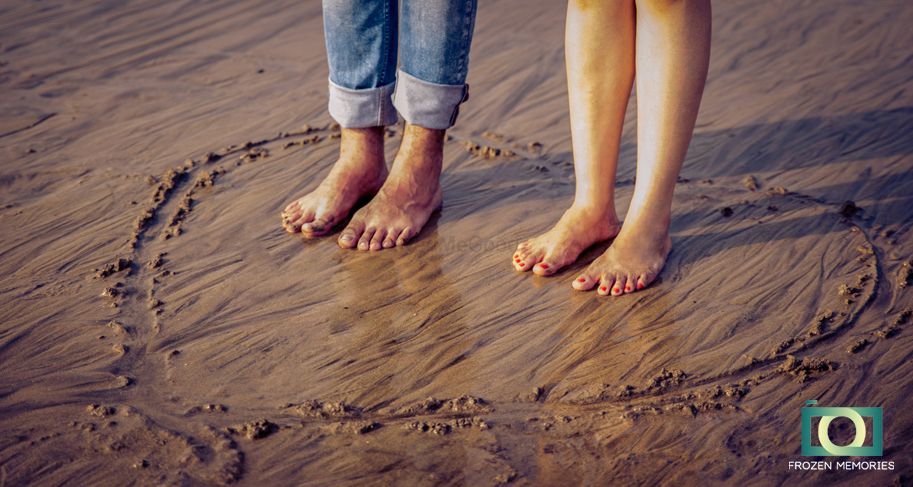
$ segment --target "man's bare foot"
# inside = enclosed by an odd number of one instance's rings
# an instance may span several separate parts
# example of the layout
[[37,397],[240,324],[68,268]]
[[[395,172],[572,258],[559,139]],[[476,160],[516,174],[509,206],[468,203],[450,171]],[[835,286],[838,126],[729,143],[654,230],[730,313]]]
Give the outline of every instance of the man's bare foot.
[[383,147],[383,127],[373,127],[364,129],[343,129],[340,146],[340,155],[329,174],[315,190],[289,204],[282,214],[283,228],[292,233],[300,231],[305,237],[314,237],[326,235],[339,223],[349,216],[352,209],[360,199],[374,195],[383,184],[387,176]]
[[572,287],[580,291],[587,291],[598,287],[597,293],[601,295],[610,295],[617,296],[643,289],[651,284],[659,274],[671,249],[671,241],[668,231],[668,221],[659,220],[648,224],[639,224],[634,221],[625,221],[624,226],[609,248],[599,257],[573,282]]
[[378,250],[402,245],[418,234],[433,212],[441,206],[442,194],[439,180],[443,156],[444,131],[428,129],[407,124],[400,148],[392,167],[392,171],[376,195],[367,205],[356,212],[348,225],[339,236],[338,243],[343,248],[357,248],[361,250]]
[[548,232],[519,244],[513,257],[515,270],[524,272],[532,269],[536,275],[549,275],[574,262],[585,249],[598,242],[610,239],[618,233],[620,225],[613,211],[595,210],[572,206],[563,215],[555,226]]

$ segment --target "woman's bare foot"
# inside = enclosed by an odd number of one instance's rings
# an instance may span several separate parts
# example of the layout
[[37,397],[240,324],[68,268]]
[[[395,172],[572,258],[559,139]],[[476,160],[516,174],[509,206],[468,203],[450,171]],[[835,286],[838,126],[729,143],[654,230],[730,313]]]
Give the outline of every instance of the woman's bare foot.
[[434,211],[441,207],[442,193],[439,182],[443,156],[444,131],[428,129],[407,124],[400,148],[392,167],[392,171],[374,198],[367,205],[356,212],[348,225],[339,236],[338,243],[343,248],[357,248],[361,250],[378,250],[403,245],[419,233]]
[[300,231],[307,238],[326,235],[340,222],[349,216],[352,209],[360,199],[374,195],[383,184],[387,176],[387,171],[384,159],[382,126],[363,129],[343,129],[340,146],[340,155],[329,174],[315,190],[289,204],[282,214],[283,228],[292,233]]
[[555,226],[548,232],[519,244],[513,257],[515,270],[526,271],[532,269],[536,275],[549,275],[574,262],[585,249],[598,242],[610,239],[618,233],[620,225],[613,211],[595,210],[572,206],[563,215]]
[[610,295],[617,296],[645,288],[651,284],[659,274],[671,249],[671,241],[668,231],[668,220],[641,224],[635,221],[626,220],[621,231],[607,250],[589,265],[587,269],[576,278],[572,285],[575,290],[588,291],[598,286],[597,293],[601,295]]

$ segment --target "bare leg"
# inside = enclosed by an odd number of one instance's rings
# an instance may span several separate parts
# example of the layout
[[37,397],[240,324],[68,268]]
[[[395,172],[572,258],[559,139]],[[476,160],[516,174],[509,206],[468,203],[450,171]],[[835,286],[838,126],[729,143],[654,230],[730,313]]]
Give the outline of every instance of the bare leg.
[[659,274],[671,249],[669,230],[673,192],[692,134],[704,86],[709,62],[711,13],[709,0],[636,0],[636,56],[638,116],[638,161],[634,194],[622,228],[610,247],[574,283],[575,289],[588,290],[598,285],[598,293],[618,295],[648,286]]
[[443,156],[444,130],[429,129],[408,124],[390,174],[378,193],[370,203],[356,212],[349,224],[340,235],[337,243],[344,248],[357,248],[361,250],[378,250],[403,245],[420,231],[434,211],[441,207],[442,197],[440,182]]
[[305,237],[315,237],[329,234],[335,226],[348,217],[352,209],[360,199],[372,196],[377,192],[387,177],[383,148],[383,127],[374,127],[359,129],[342,129],[339,158],[327,177],[315,190],[289,204],[282,214],[283,226],[291,233],[300,231]]
[[514,267],[520,271],[533,270],[536,274],[548,275],[575,261],[583,250],[597,242],[606,240],[616,235],[620,227],[614,205],[614,183],[624,116],[634,77],[635,55],[635,14],[633,1],[584,2],[571,0],[568,6],[565,47],[573,150],[577,185],[573,203],[553,228],[544,234],[521,243],[514,255]]

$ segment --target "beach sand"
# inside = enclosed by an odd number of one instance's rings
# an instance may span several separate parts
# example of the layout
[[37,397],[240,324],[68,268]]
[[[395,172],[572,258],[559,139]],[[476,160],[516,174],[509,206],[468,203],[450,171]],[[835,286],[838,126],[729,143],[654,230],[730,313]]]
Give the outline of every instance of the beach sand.
[[[913,11],[907,2],[726,1],[715,4],[712,62],[701,113],[675,198],[672,253],[658,283],[620,299],[572,291],[570,282],[606,245],[589,251],[579,263],[551,278],[515,273],[510,258],[517,243],[550,227],[570,203],[574,186],[563,56],[564,2],[505,0],[480,3],[470,71],[471,94],[445,148],[443,209],[410,246],[372,253],[341,250],[332,237],[308,241],[282,231],[279,212],[291,199],[315,187],[334,161],[339,135],[326,112],[327,73],[319,2],[13,1],[0,9],[0,485],[445,485],[768,484],[885,485],[910,482],[913,475],[913,319],[913,88]],[[885,460],[894,462],[894,471],[790,471],[786,463],[800,457],[800,409],[808,398],[827,406],[883,406]],[[636,98],[631,97],[617,182],[620,209],[626,208],[634,185]],[[388,129],[388,161],[394,155],[402,127]],[[837,421],[832,437],[848,442],[853,428]]]

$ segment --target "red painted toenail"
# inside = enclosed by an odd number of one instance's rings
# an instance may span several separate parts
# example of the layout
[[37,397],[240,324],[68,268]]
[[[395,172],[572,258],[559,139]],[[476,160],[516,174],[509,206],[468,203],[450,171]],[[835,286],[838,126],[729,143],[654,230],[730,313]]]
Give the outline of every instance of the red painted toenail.
[[631,291],[631,287],[630,286],[626,286],[625,289],[625,291]]
[[607,291],[608,288],[605,286],[603,286],[599,289],[604,292]]
[[613,292],[617,293],[621,291],[620,290],[618,287],[614,287],[616,288],[613,288]]
[[645,287],[643,283],[638,283],[637,285],[637,289],[643,289]]
[[544,269],[548,269],[549,267],[549,265],[545,263],[541,263],[540,266],[540,267]]
[[583,283],[581,282],[585,282],[585,278],[583,277],[579,277],[577,280],[577,281]]

